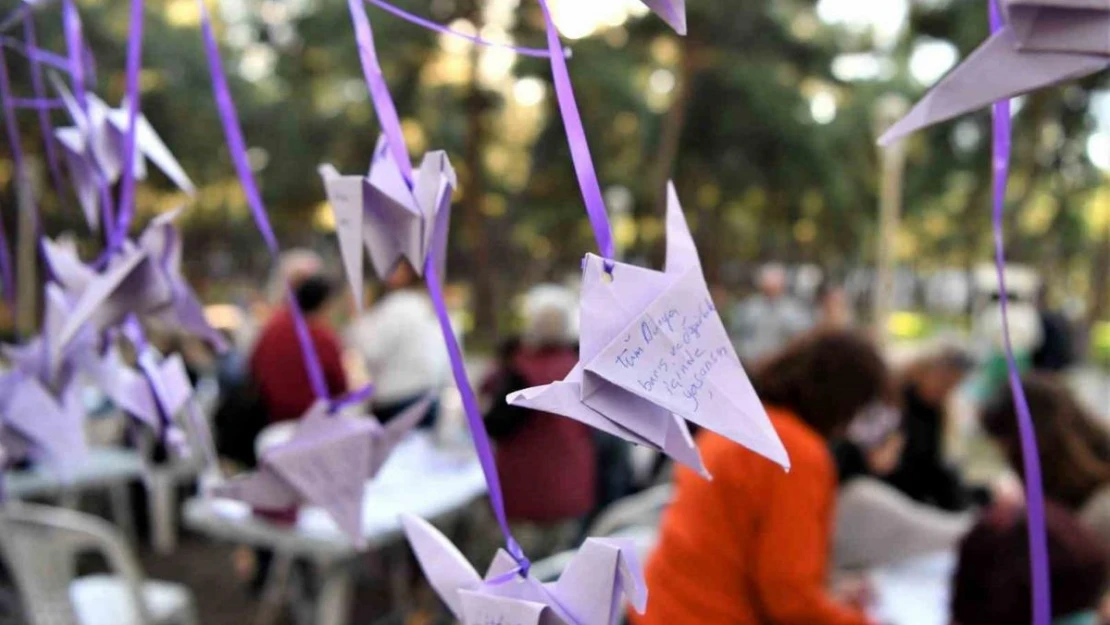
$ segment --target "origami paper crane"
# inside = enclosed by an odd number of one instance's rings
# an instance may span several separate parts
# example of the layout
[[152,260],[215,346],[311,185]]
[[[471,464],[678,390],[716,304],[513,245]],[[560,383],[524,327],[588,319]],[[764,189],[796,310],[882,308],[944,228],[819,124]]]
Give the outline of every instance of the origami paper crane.
[[65,322],[71,311],[71,307],[65,296],[63,289],[58,284],[47,283],[44,294],[45,307],[42,332],[22,345],[3,345],[0,349],[14,369],[36,379],[51,393],[58,394],[72,382],[75,375],[92,356],[95,349],[95,337],[89,332],[82,332],[63,350],[57,350],[53,347]]
[[5,461],[12,462],[28,457],[53,468],[63,477],[70,476],[88,455],[83,422],[84,410],[76,384],[65,388],[60,399],[51,394],[38,380],[19,371],[6,373],[0,383],[0,446],[4,449]]
[[157,216],[142,234],[137,245],[127,240],[120,253],[113,257],[104,271],[100,274],[56,246],[47,245],[45,249],[47,258],[59,283],[76,296],[76,302],[58,337],[58,348],[64,347],[88,324],[99,330],[120,323],[129,313],[160,320],[168,325],[203,339],[218,349],[223,349],[225,342],[221,334],[209,325],[199,301],[181,273],[181,238],[172,222],[180,211],[170,211]]
[[363,279],[363,247],[367,248],[377,276],[386,279],[402,257],[409,261],[418,274],[422,274],[425,261],[430,253],[435,252],[439,274],[442,280],[452,193],[457,186],[457,177],[444,151],[426,153],[411,188],[406,181],[383,136],[379,138],[368,176],[341,176],[332,165],[325,164],[318,167],[336,220],[336,228],[346,273],[358,306],[362,307]]
[[580,361],[563,381],[510,394],[507,403],[566,416],[632,442],[654,448],[709,477],[684,421],[690,421],[739,443],[789,469],[788,456],[741,365],[708,292],[695,247],[672,183],[668,188],[666,269],[662,272],[605,260],[589,253],[585,259],[580,307]]
[[1053,85],[1075,80],[1110,67],[1110,3],[1105,0],[1004,0],[1004,26],[936,85],[906,116],[887,131],[880,139],[880,144],[887,144],[918,130],[988,106],[993,103]]
[[157,363],[155,353],[149,349],[138,357],[145,360],[141,370],[133,368],[124,363],[117,349],[113,348],[108,350],[107,354],[89,368],[90,376],[97,386],[119,407],[157,432],[162,432],[164,425],[173,422],[174,418],[192,396],[193,389],[181,355],[175,354]]
[[424,520],[406,513],[401,519],[406,536],[430,584],[462,625],[615,625],[622,615],[623,595],[627,597],[638,612],[643,613],[646,607],[647,591],[641,567],[632,542],[626,539],[606,538],[589,538],[555,583],[546,583],[515,573],[518,564],[504,550],[498,551],[484,581],[448,539]]
[[[91,93],[86,96],[87,108],[83,109],[56,75],[51,75],[53,81],[75,125],[56,129],[55,136],[61,145],[76,193],[90,227],[97,228],[99,223],[99,184],[114,184],[122,174],[129,115],[126,103],[115,109],[110,108],[104,101]],[[136,179],[141,180],[146,177],[146,160],[153,162],[176,186],[190,195],[195,194],[195,187],[181,166],[145,117],[140,113],[136,118],[135,150],[133,167]]]
[[680,35],[686,35],[687,31],[685,4],[685,0],[642,0],[647,6],[670,26]]
[[281,512],[306,504],[320,506],[335,520],[341,531],[360,547],[365,541],[362,530],[364,484],[374,477],[406,432],[412,429],[426,413],[432,400],[425,399],[408,408],[384,426],[372,418],[329,415],[327,402],[319,401],[302,417],[292,439],[263,451],[256,471],[213,488],[212,495],[241,500],[262,511]]

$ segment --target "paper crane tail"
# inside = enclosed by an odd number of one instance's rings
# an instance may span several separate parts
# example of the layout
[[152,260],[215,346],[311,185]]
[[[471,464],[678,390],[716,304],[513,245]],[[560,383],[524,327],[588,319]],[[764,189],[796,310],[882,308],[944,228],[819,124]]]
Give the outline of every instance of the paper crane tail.
[[882,135],[879,141],[880,145],[887,145],[916,131],[986,107],[997,101],[1031,92],[1041,88],[1087,76],[1110,66],[1110,57],[1092,54],[1020,51],[1015,33],[1007,27],[990,38],[938,84],[903,118]]

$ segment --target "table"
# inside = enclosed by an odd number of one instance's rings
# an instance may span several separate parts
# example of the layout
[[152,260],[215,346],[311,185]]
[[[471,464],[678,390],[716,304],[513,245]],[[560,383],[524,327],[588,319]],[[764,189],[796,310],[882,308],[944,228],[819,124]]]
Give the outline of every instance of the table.
[[[459,511],[486,492],[486,484],[479,464],[472,453],[445,451],[436,447],[430,435],[416,431],[398,445],[376,478],[365,485],[363,532],[369,548],[377,548],[394,541],[403,534],[399,514],[410,513],[432,521]],[[350,588],[350,563],[359,553],[322,509],[311,507],[302,508],[294,525],[283,525],[253,516],[248,505],[238,501],[215,498],[194,498],[185,503],[184,522],[190,529],[217,539],[269,549],[282,556],[303,558],[316,565],[323,579],[314,621],[318,625],[337,625],[344,621]]]
[[899,564],[874,570],[871,575],[877,599],[872,615],[882,623],[892,625],[950,625],[950,586],[957,560],[955,552],[949,551],[913,558]]

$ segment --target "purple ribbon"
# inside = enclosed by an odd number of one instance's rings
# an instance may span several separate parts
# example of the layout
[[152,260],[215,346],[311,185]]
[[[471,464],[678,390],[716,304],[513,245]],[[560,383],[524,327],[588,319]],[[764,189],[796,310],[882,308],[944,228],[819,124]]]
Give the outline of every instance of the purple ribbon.
[[[993,209],[992,218],[996,268],[1001,294],[1000,301],[1008,375],[1018,420],[1024,469],[1028,522],[1028,536],[1033,594],[1032,599],[1033,625],[1049,625],[1052,619],[1048,553],[1044,513],[1044,497],[1038,448],[1034,427],[1012,346],[1009,329],[1004,247],[1003,218],[1009,170],[1012,126],[1010,100],[994,103],[992,110],[993,134],[992,150],[993,180]],[[1002,28],[1001,13],[993,0],[990,5],[990,21],[992,34]]]
[[72,0],[63,0],[62,8],[63,12],[63,26],[67,52],[68,64],[72,78],[74,95],[82,111],[87,109],[85,70],[82,55],[84,47],[81,21]]
[[141,67],[143,24],[143,0],[131,0],[130,21],[126,62],[125,103],[128,108],[128,125],[124,138],[123,159],[123,175],[120,187],[117,209],[117,221],[113,230],[111,222],[105,222],[105,233],[108,239],[108,249],[114,251],[118,250],[126,236],[134,211],[136,179],[134,167],[140,94],[139,85],[139,76]]
[[[492,509],[504,536],[508,551],[518,564],[522,573],[526,576],[530,563],[512,534],[508,523],[500,481],[489,437],[473,390],[468,379],[462,352],[454,333],[444,299],[441,280],[436,269],[437,259],[434,249],[425,260],[424,271],[425,282],[447,347],[452,373],[458,389],[477,454],[487,484]],[[369,20],[359,0],[348,0],[367,86],[389,148],[393,151],[394,157],[405,176],[410,192],[413,186],[411,164],[403,139],[400,122],[390,93],[380,71]]]
[[[210,19],[204,0],[196,0],[200,11],[203,41],[213,87],[213,92],[230,154],[253,217],[276,267],[280,262],[280,249],[251,170],[237,111],[230,92]],[[315,395],[320,399],[329,400],[333,411],[346,404],[363,400],[371,392],[370,387],[330,402],[330,397],[320,358],[311,337],[308,326],[291,287],[286,283],[286,299],[292,318],[308,376]]]
[[[48,108],[38,108],[38,119],[52,180],[56,191],[61,198],[64,187],[55,146],[54,129],[50,119],[50,114]],[[28,55],[30,63],[30,74],[33,92],[36,100],[41,101],[47,101],[40,62],[35,54]],[[24,34],[28,49],[32,51],[38,49],[33,13],[28,13],[24,20]]]
[[[502,48],[511,50],[523,56],[542,58],[548,58],[551,53],[545,48],[539,48],[521,47],[506,43],[493,42],[480,37],[463,33],[411,13],[382,0],[364,0],[367,2],[411,23],[433,31],[464,39],[481,46]],[[569,54],[569,50],[564,50],[562,54]]]
[[387,145],[400,169],[404,179],[410,188],[414,183],[411,164],[403,134],[401,123],[380,66],[368,17],[359,0],[347,0],[354,27],[361,65],[371,100],[382,130],[386,137]]
[[47,112],[53,109],[63,108],[64,104],[60,99],[44,98],[35,97],[33,98],[24,98],[12,97],[13,106],[18,109],[30,109],[42,112]]
[[0,36],[0,44],[30,59],[64,72],[70,73],[71,69],[68,61],[64,56],[27,44],[15,38],[7,36]]
[[[16,194],[28,192],[24,187],[24,164],[21,140],[15,115],[15,109],[6,60],[2,46],[0,46],[0,96],[3,100],[3,111],[5,127],[14,168]],[[3,281],[4,295],[12,311],[13,321],[18,322],[18,310],[16,299],[16,287],[12,264],[12,260],[6,232],[0,222],[0,277]],[[29,202],[33,204],[33,198],[27,198]]]
[[614,255],[614,246],[611,229],[596,172],[589,149],[582,121],[576,102],[566,61],[561,53],[562,48],[558,33],[545,0],[539,0],[545,21],[546,33],[557,100],[568,140],[575,171],[598,246],[600,255],[606,259],[612,259]]

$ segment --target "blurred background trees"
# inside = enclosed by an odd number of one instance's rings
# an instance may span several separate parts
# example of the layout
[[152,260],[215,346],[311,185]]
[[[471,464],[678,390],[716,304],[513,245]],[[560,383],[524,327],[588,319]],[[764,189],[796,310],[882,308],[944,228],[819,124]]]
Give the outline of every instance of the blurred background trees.
[[[894,93],[912,101],[982,40],[987,27],[983,1],[750,0],[743,2],[689,0],[689,37],[678,38],[634,0],[560,0],[555,17],[573,51],[571,73],[622,253],[645,263],[662,259],[664,183],[673,177],[698,239],[708,279],[732,289],[747,285],[751,267],[764,260],[817,264],[837,278],[875,261],[879,158],[875,144],[877,101]],[[461,178],[453,216],[449,278],[470,286],[478,335],[492,338],[508,322],[507,299],[528,283],[574,275],[583,252],[594,248],[556,108],[546,62],[424,31],[368,5],[383,63],[414,155],[428,149],[447,149]],[[221,0],[215,12],[255,169],[283,245],[310,244],[335,254],[331,217],[315,167],[329,161],[345,172],[365,171],[379,131],[359,69],[346,3],[338,0]],[[1105,74],[1019,101],[1008,229],[1011,258],[1041,267],[1064,294],[1084,299],[1093,318],[1107,315],[1110,230],[1110,97]],[[191,273],[213,299],[238,277],[257,282],[268,267],[223,143],[202,51],[194,0],[147,0],[142,108],[201,189],[185,220]],[[894,246],[901,267],[917,272],[968,267],[990,259],[989,122],[986,112],[914,136],[907,143],[903,224]],[[542,21],[535,3],[513,0],[397,0],[405,9],[488,39],[542,47]],[[114,103],[122,95],[127,3],[87,0],[78,3],[97,62],[98,92]],[[70,195],[56,196],[37,158],[47,232],[85,231]],[[156,175],[139,193],[140,215],[172,207],[185,200]],[[37,14],[41,42],[53,50],[63,49],[56,9]],[[19,118],[27,151],[43,154],[35,115],[25,111]],[[0,153],[0,206],[15,206],[7,149]],[[7,54],[17,93],[31,95],[24,58]]]

